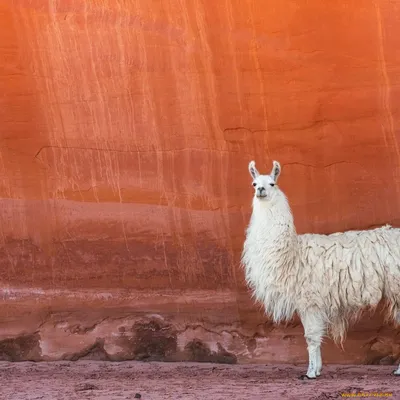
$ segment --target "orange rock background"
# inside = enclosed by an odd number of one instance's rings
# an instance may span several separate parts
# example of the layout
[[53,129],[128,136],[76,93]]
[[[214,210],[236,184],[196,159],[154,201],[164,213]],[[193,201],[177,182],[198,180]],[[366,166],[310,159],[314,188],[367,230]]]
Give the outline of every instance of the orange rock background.
[[[296,321],[286,327],[271,325],[252,301],[246,289],[239,260],[250,209],[252,191],[247,170],[248,160],[255,159],[260,170],[270,169],[272,159],[278,159],[284,167],[280,183],[291,202],[298,232],[328,233],[341,230],[366,228],[387,223],[400,226],[399,128],[400,80],[400,7],[396,2],[363,0],[320,2],[267,1],[95,0],[0,0],[0,242],[0,279],[2,290],[0,314],[0,358],[13,360],[92,359],[182,359],[233,362],[305,362],[306,352],[301,326]],[[350,363],[391,363],[400,357],[400,343],[393,328],[383,327],[381,317],[365,318],[351,330],[343,352],[327,341],[323,348],[325,362]]]

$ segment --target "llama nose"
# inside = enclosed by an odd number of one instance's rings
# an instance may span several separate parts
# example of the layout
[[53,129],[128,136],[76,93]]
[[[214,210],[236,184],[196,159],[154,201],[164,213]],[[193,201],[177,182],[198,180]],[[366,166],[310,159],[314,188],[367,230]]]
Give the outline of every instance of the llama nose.
[[258,191],[261,192],[266,189],[263,187],[258,187]]

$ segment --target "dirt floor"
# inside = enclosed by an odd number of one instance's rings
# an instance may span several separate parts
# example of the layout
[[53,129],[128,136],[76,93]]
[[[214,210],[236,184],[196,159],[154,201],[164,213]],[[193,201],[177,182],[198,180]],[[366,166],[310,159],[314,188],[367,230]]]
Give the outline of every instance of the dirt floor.
[[323,374],[318,380],[304,381],[297,379],[304,371],[304,367],[282,365],[278,366],[174,363],[101,362],[86,361],[80,362],[28,363],[0,363],[0,400],[29,400],[33,399],[50,400],[73,400],[78,399],[115,400],[135,399],[150,400],[181,399],[185,400],[198,399],[216,400],[225,399],[313,399],[317,400],[343,398],[343,394],[358,394],[363,397],[388,397],[400,399],[400,377],[391,376],[392,366],[335,366],[325,367]]

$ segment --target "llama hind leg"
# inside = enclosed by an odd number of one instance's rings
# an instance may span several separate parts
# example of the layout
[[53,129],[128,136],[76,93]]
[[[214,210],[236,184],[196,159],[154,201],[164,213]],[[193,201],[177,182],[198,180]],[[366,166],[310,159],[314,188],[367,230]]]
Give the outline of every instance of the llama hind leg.
[[[394,312],[395,318],[395,322],[398,327],[400,324],[400,311],[395,310],[397,311]],[[397,369],[393,371],[393,375],[400,376],[400,364]]]
[[308,369],[306,374],[299,377],[302,379],[308,378],[309,379],[314,379],[320,375],[322,366],[321,347],[322,338],[325,332],[325,325],[322,316],[315,312],[311,312],[309,313],[305,313],[301,316],[301,320],[304,328],[304,334],[307,344],[308,354],[309,358],[309,362]]

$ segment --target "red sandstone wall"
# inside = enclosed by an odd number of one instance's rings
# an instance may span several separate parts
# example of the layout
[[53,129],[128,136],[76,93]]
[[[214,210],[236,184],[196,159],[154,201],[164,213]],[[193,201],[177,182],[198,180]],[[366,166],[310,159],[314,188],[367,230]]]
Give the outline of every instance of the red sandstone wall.
[[[85,0],[1,0],[0,5],[0,242],[0,280],[1,284],[0,355],[2,359],[74,359],[85,358],[118,359],[185,359],[251,362],[303,362],[306,355],[301,326],[296,323],[287,328],[271,326],[248,296],[238,262],[249,215],[252,192],[246,163],[253,158],[261,169],[270,168],[272,159],[278,159],[283,166],[281,185],[291,200],[298,232],[325,232],[400,223],[400,162],[398,142],[400,131],[400,8],[395,1],[282,1]],[[327,341],[324,351],[327,362],[393,362],[400,354],[396,332],[388,328],[379,329],[382,323],[379,317],[363,320],[350,334],[343,353]]]

